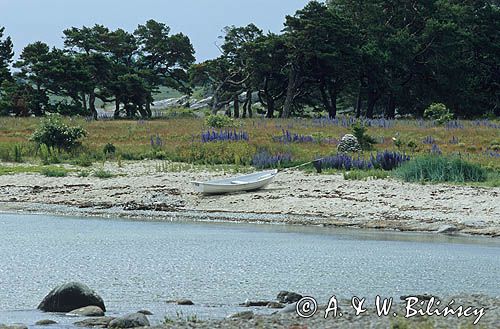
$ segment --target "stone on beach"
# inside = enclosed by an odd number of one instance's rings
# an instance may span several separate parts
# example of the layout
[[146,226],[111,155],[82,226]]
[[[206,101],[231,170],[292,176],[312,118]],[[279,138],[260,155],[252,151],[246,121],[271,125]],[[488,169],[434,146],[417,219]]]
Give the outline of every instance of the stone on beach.
[[253,318],[254,317],[254,313],[251,311],[243,311],[245,312],[240,312],[229,315],[228,318],[233,319],[245,319],[249,320]]
[[106,311],[103,299],[87,286],[81,283],[75,282],[69,282],[71,283],[66,283],[55,288],[45,297],[37,308],[46,312],[69,312],[87,306],[96,306],[100,307],[102,311]]
[[81,316],[93,317],[97,317],[104,316],[104,312],[100,307],[96,306],[88,306],[80,308],[71,311],[67,314]]
[[104,316],[106,317],[97,317],[85,319],[80,321],[74,322],[74,325],[80,327],[104,328],[108,327],[111,321],[115,319],[114,317],[108,317]]
[[130,328],[150,326],[149,320],[147,318],[144,314],[140,313],[131,313],[133,314],[124,315],[126,316],[116,318],[110,322],[108,328]]

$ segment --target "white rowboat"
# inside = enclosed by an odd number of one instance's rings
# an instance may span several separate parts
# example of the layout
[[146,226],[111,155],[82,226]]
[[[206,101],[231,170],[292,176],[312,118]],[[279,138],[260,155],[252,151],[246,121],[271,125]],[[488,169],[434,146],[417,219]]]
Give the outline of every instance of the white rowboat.
[[250,191],[262,188],[268,185],[275,177],[279,170],[275,170],[265,171],[231,178],[202,182],[193,181],[192,183],[197,191],[206,194],[218,194],[242,191]]

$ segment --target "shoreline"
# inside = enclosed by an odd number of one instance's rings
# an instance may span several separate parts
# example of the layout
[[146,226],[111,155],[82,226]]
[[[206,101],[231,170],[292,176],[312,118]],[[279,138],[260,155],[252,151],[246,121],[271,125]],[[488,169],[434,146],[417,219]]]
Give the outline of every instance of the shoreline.
[[235,175],[203,171],[169,172],[156,172],[158,161],[126,162],[121,168],[115,163],[106,163],[103,169],[113,174],[113,178],[80,177],[73,173],[65,177],[54,178],[36,174],[20,174],[0,176],[0,211],[71,215],[80,216],[128,218],[137,220],[252,223],[354,228],[409,232],[437,232],[444,229],[444,233],[500,237],[500,188],[488,188],[440,184],[428,185],[401,182],[392,179],[360,181],[346,181],[340,174],[328,175],[309,174],[299,171],[279,173],[274,182],[263,190],[224,195],[206,196],[195,193],[189,182],[193,180],[204,180]]

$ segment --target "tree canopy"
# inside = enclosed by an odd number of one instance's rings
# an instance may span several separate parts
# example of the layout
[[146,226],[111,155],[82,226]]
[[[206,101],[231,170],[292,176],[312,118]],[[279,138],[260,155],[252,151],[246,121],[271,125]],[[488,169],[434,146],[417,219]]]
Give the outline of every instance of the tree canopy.
[[11,40],[0,27],[0,114],[42,115],[48,111],[97,117],[96,100],[115,103],[115,116],[132,116],[151,117],[151,104],[160,87],[171,88],[191,96],[194,87],[202,88],[207,96],[211,96],[211,111],[215,113],[223,108],[229,116],[251,117],[255,111],[268,118],[304,115],[326,115],[333,119],[339,111],[354,112],[357,116],[394,118],[396,114],[421,116],[430,104],[443,103],[458,117],[474,117],[500,114],[500,9],[497,1],[487,0],[383,0],[329,0],[325,2],[311,1],[303,8],[284,18],[284,29],[279,33],[266,33],[254,24],[226,27],[223,31],[219,57],[195,64],[194,50],[189,38],[181,33],[173,34],[165,23],[149,20],[131,32],[120,29],[112,30],[102,25],[74,27],[64,30],[64,49],[51,49],[40,40],[25,47],[12,66],[13,48]]

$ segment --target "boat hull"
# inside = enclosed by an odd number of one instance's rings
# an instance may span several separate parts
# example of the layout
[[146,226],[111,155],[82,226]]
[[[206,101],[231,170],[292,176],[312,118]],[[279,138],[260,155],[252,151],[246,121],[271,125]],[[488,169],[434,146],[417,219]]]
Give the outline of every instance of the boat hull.
[[273,181],[277,173],[277,170],[272,170],[263,172],[247,175],[226,179],[217,180],[205,182],[192,182],[192,183],[197,191],[204,194],[219,194],[258,190],[267,186]]

